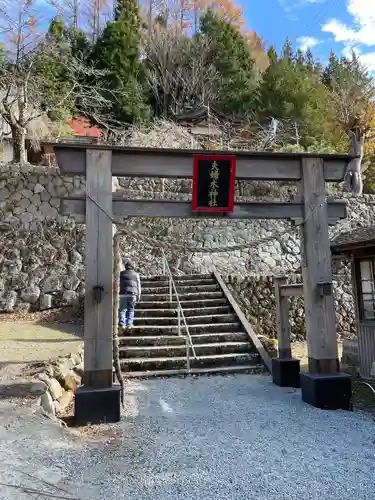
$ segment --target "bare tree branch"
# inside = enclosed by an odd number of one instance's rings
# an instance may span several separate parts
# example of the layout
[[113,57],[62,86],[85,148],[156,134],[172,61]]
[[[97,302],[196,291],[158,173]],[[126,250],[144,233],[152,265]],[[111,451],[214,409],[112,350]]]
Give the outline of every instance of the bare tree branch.
[[210,60],[211,48],[210,43],[205,40],[192,39],[185,36],[182,30],[158,25],[156,24],[145,40],[145,50],[147,61],[147,71],[146,76],[148,84],[159,109],[159,115],[165,118],[176,115],[182,112],[189,106],[204,104],[208,105],[215,99],[214,83],[216,71]]
[[[117,130],[121,125],[112,115],[113,104],[117,99],[117,95],[109,89],[102,86],[106,72],[98,69],[93,65],[88,64],[82,56],[73,56],[68,45],[52,36],[41,37],[38,30],[34,30],[34,13],[32,0],[19,1],[19,11],[13,13],[13,17],[4,10],[7,15],[2,20],[4,30],[7,25],[11,36],[0,71],[0,116],[3,122],[0,131],[1,138],[12,134],[15,161],[25,161],[25,137],[28,132],[32,139],[46,138],[49,130],[38,125],[44,121],[44,126],[50,113],[67,109],[76,110],[107,129]],[[51,65],[55,65],[60,73],[65,75],[65,85],[57,77],[55,82],[53,74],[48,80],[48,71]],[[35,130],[45,130],[42,137],[35,137]]]

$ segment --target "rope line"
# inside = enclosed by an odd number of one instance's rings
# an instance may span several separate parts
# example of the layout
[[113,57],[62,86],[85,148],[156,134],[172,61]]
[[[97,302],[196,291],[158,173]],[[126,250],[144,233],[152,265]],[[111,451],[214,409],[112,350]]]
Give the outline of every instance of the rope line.
[[[138,231],[134,230],[126,236],[140,240],[147,245],[152,248],[164,249],[167,248],[180,251],[194,253],[215,253],[230,252],[254,247],[264,243],[268,242],[291,232],[298,233],[298,227],[291,229],[290,227],[282,231],[277,231],[270,236],[258,239],[244,244],[232,245],[225,247],[216,247],[212,248],[178,244],[174,242],[169,242],[165,240],[160,243],[151,238],[144,235]],[[90,193],[86,190],[87,197],[110,219],[112,223],[119,225],[119,223],[94,199]],[[325,196],[323,201],[303,219],[302,223],[306,222],[311,217],[315,214],[317,210],[327,203],[327,197]]]

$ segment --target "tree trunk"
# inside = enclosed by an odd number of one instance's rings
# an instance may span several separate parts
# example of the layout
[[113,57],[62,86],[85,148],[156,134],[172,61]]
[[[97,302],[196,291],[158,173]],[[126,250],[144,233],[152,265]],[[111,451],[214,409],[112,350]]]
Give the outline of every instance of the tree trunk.
[[344,181],[344,191],[348,191],[357,196],[361,195],[363,186],[361,174],[361,169],[362,161],[364,154],[364,146],[365,138],[363,133],[358,129],[354,129],[349,131],[349,153],[358,156],[349,163],[346,173]]
[[13,145],[13,163],[26,163],[26,149],[25,142],[26,136],[24,130],[20,127],[16,126],[12,126],[11,129]]
[[78,29],[78,0],[74,0],[73,7],[73,27],[76,29]]

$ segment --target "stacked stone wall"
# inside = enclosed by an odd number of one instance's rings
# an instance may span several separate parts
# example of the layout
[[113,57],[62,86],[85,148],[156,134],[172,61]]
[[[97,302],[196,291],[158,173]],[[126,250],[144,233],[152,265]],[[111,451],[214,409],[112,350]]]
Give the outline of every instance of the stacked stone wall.
[[[121,225],[123,260],[131,259],[142,273],[148,275],[159,274],[163,271],[160,251],[163,247],[176,273],[209,273],[215,267],[226,279],[251,322],[263,333],[271,336],[275,334],[275,308],[271,277],[276,274],[289,275],[291,280],[300,280],[300,255],[298,231],[287,222],[276,220],[174,219],[133,218]],[[82,177],[62,176],[56,168],[12,165],[0,166],[0,312],[25,311],[76,303],[84,291],[84,226],[75,223],[72,218],[59,216],[60,197],[85,191],[85,182]],[[187,180],[149,179],[114,179],[114,190],[121,191],[126,198],[190,200],[191,182]],[[349,270],[342,266],[334,269],[334,286],[338,332],[349,338],[354,332],[354,315]],[[363,196],[359,198],[348,198],[349,208],[348,219],[330,230],[332,236],[348,229],[371,224],[375,215],[375,197]],[[238,200],[283,199],[293,194],[293,187],[288,184],[241,182],[236,185],[236,195]],[[292,333],[295,339],[305,336],[302,299],[293,299],[291,306]]]

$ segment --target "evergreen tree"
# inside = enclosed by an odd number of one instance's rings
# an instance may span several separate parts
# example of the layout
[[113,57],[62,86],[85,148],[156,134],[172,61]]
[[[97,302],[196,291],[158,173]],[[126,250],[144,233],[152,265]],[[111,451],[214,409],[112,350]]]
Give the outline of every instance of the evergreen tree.
[[289,38],[287,37],[284,43],[282,50],[282,58],[291,61],[293,58],[294,57],[292,44]]
[[141,38],[140,29],[141,23],[137,0],[118,0],[115,13],[115,21],[107,24],[102,34],[93,47],[92,56],[97,67],[108,72],[103,76],[101,85],[116,96],[114,106],[117,117],[121,122],[128,123],[141,120],[148,115],[148,109],[144,102],[142,90],[139,80],[141,75],[142,65],[140,58],[140,44]]
[[307,61],[298,54],[294,56],[290,49],[290,43],[287,39],[280,58],[275,58],[274,53],[270,59],[270,64],[264,74],[260,87],[260,92],[258,113],[261,119],[274,118],[291,120],[297,125],[301,135],[301,144],[307,147],[315,140],[319,141],[322,139],[329,140],[332,135],[333,125],[333,114],[332,105],[329,99],[329,93],[322,83],[320,74],[313,66],[311,60]]
[[200,33],[198,36],[206,37],[212,44],[212,61],[218,73],[217,82],[217,94],[216,107],[225,113],[242,116],[254,110],[256,95],[257,84],[254,69],[254,61],[250,54],[246,41],[238,29],[229,22],[220,18],[217,14],[209,10],[201,17]]
[[269,61],[270,64],[276,64],[278,60],[278,56],[274,46],[271,46],[268,51],[267,54]]
[[[126,14],[127,9],[132,6],[129,5],[129,0],[116,0],[115,2],[114,15],[114,19],[115,21],[119,19],[122,15]],[[139,18],[139,12],[136,12],[132,7],[131,10],[135,18],[138,16]],[[136,24],[137,23],[137,19],[134,19]]]
[[297,65],[303,65],[305,61],[305,56],[302,50],[300,49],[298,49],[296,54],[295,59]]
[[87,60],[89,59],[92,47],[84,31],[76,28],[72,26],[66,30],[65,35],[69,42],[72,54],[75,57],[82,60]]
[[305,57],[305,61],[307,65],[311,68],[315,68],[315,61],[311,50],[309,46],[306,51]]
[[324,84],[331,88],[332,86],[332,80],[334,73],[336,73],[338,65],[339,65],[339,61],[334,52],[331,49],[330,53],[329,60],[328,64],[323,71],[322,80]]
[[[40,80],[39,85],[41,94],[45,100],[41,104],[42,110],[46,110],[50,108],[52,103],[57,103],[61,100],[61,96],[68,94],[72,83],[69,72],[62,61],[69,57],[71,53],[69,42],[66,36],[66,27],[63,21],[58,18],[54,18],[51,22],[47,32],[45,38],[38,48],[33,62],[35,77]],[[59,120],[73,111],[75,104],[73,97],[62,101],[60,107],[54,107],[53,112],[48,112],[49,118],[53,120]]]

